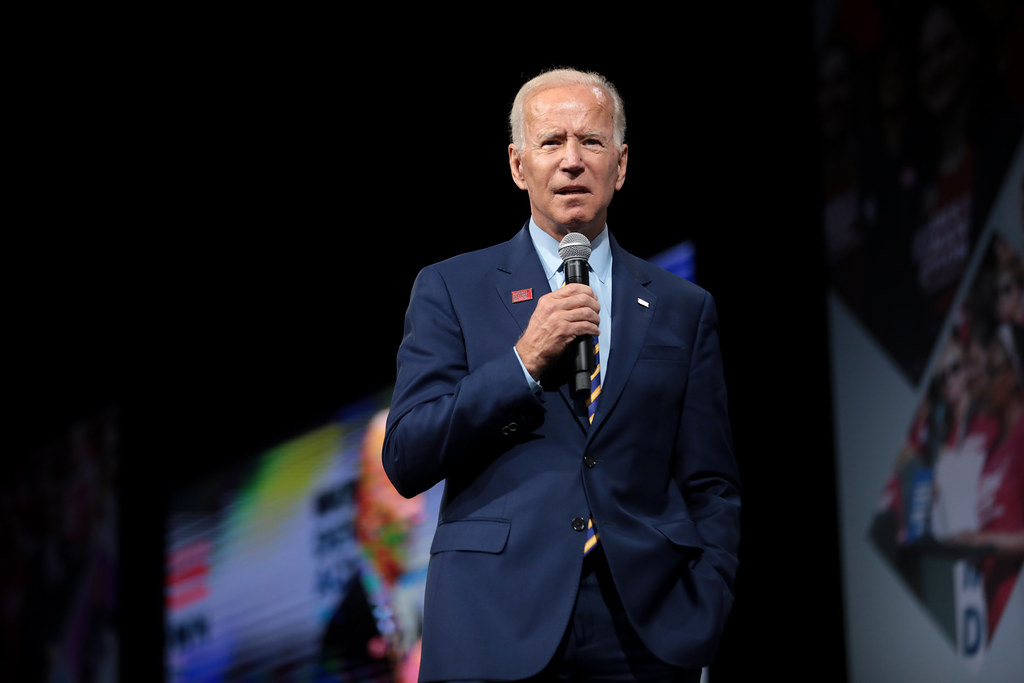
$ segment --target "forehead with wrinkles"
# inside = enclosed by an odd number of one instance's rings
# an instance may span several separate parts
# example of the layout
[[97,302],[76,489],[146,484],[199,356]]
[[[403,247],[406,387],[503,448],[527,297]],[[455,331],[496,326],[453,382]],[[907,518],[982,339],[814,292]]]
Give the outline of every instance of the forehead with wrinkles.
[[554,85],[539,90],[532,94],[525,104],[525,123],[533,134],[542,135],[561,131],[567,127],[574,133],[582,132],[608,134],[612,127],[612,117],[611,104],[606,93],[599,87]]

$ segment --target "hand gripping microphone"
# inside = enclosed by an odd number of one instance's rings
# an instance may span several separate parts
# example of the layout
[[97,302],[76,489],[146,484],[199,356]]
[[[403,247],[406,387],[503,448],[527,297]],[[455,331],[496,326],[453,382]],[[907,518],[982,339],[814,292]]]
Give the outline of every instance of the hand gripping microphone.
[[[570,232],[560,242],[558,252],[564,264],[565,284],[575,283],[589,285],[589,273],[588,260],[591,253],[591,245],[589,239],[580,233]],[[591,375],[593,371],[593,362],[594,354],[592,335],[582,335],[570,342],[568,352],[572,356],[573,370],[572,389],[574,393],[583,392],[588,396],[591,390]]]

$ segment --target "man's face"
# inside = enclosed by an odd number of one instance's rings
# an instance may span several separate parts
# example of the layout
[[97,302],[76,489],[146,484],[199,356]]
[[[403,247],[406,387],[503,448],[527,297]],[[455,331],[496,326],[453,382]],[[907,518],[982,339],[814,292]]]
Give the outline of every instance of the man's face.
[[511,144],[509,148],[510,166],[514,181],[529,194],[533,218],[544,231],[558,239],[570,232],[580,232],[593,240],[606,223],[607,210],[615,191],[621,188],[626,176],[627,145],[615,146],[611,100],[603,90],[586,86],[553,86],[534,93],[526,102],[524,108],[524,147],[521,153]]

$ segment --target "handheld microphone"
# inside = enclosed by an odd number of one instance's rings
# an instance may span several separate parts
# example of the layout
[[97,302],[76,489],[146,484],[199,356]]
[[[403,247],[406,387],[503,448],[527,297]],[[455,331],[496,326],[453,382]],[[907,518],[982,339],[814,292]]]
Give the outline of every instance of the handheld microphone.
[[[564,263],[565,283],[589,285],[589,273],[588,260],[591,253],[591,244],[587,237],[579,233],[569,232],[560,242],[558,252]],[[584,392],[589,395],[591,388],[591,375],[593,371],[593,337],[589,335],[582,335],[570,342],[568,353],[572,356],[573,370],[572,389],[574,393]]]

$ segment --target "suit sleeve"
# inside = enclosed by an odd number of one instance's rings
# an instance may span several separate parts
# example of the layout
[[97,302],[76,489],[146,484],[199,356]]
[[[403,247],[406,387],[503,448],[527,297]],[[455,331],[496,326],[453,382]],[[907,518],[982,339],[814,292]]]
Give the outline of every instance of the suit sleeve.
[[467,331],[480,335],[489,335],[487,320],[460,320],[447,282],[434,266],[421,271],[415,281],[406,315],[403,339],[398,352],[396,381],[383,448],[383,466],[397,491],[408,498],[428,489],[474,459],[498,457],[504,443],[522,430],[531,430],[541,422],[543,408],[527,383],[514,349],[515,339],[494,340],[495,354],[472,368],[467,353]]
[[675,460],[675,477],[682,489],[693,521],[704,544],[701,558],[693,571],[707,574],[707,578],[713,580],[712,570],[723,581],[729,593],[733,592],[738,562],[738,549],[740,537],[740,483],[737,465],[734,457],[725,380],[719,341],[716,306],[710,294],[706,294],[693,348],[684,409],[677,438],[678,449]]

